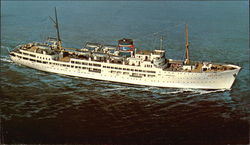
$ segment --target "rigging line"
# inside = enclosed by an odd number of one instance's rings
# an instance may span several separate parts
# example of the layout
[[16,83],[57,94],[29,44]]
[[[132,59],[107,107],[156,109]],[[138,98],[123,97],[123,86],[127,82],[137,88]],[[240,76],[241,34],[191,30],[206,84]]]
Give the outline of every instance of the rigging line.
[[8,52],[10,53],[10,51],[8,47],[5,47]]
[[153,44],[153,49],[157,48],[156,47],[157,41],[156,37],[154,37]]
[[56,22],[50,15],[49,17],[54,24],[56,24]]
[[47,16],[45,20],[44,19],[41,27],[43,31],[41,32],[40,36],[43,41],[46,41],[47,40],[46,35],[47,35],[46,30],[48,30],[48,25],[47,21],[48,23],[47,18],[48,20]]
[[164,32],[168,32],[170,28],[177,27],[178,27],[185,24],[186,23],[181,23],[179,24],[178,24],[168,28],[168,30],[160,31],[152,33],[147,34],[139,38],[134,38],[134,40],[140,39],[146,37],[153,35],[154,35]]

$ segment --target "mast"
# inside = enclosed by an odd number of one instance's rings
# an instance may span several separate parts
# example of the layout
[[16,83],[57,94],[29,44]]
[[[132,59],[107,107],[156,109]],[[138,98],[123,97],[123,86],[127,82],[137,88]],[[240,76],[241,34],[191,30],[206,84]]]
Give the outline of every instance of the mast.
[[59,26],[58,22],[57,13],[56,6],[55,9],[55,19],[56,17],[55,25],[57,32],[57,37],[58,45],[58,49],[61,49],[61,42],[59,30]]
[[185,64],[190,64],[189,51],[189,47],[188,34],[188,26],[186,23],[185,27],[186,35],[186,55]]

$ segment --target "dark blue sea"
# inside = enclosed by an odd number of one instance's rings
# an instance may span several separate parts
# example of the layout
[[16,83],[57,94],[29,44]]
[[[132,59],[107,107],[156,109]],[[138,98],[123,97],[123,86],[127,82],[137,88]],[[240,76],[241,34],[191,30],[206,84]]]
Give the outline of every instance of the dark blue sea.
[[[221,145],[226,144],[249,144],[249,128],[250,98],[249,75],[249,2],[243,1],[132,1],[1,1],[1,48],[0,83],[1,87],[0,98],[0,128],[2,144],[77,144],[150,144],[154,145],[163,144]],[[184,59],[185,49],[185,24],[189,25],[190,54],[192,60],[208,61],[240,65],[242,68],[235,83],[230,91],[216,90],[181,89],[150,87],[124,84],[73,77],[68,77],[40,71],[13,63],[8,56],[8,50],[12,50],[16,45],[37,41],[43,41],[49,36],[55,36],[56,32],[52,22],[50,21],[49,16],[54,17],[54,6],[57,7],[60,31],[64,47],[81,48],[87,42],[96,42],[106,44],[117,44],[117,40],[124,38],[134,39],[135,46],[142,50],[151,50],[159,47],[159,37],[164,36],[164,47],[167,53],[167,58],[178,59]]]

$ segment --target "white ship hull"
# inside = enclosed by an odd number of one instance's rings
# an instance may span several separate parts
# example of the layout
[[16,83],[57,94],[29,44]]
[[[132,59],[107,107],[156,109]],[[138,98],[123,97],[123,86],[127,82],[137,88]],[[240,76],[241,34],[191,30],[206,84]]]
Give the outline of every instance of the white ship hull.
[[[231,67],[235,67],[235,69],[231,70],[215,72],[206,72],[202,73],[192,72],[184,72],[168,71],[160,69],[154,68],[155,72],[154,77],[148,77],[148,74],[142,77],[137,77],[131,76],[132,72],[126,71],[121,70],[120,73],[111,73],[111,69],[106,68],[103,66],[116,66],[121,68],[128,67],[136,67],[134,66],[128,66],[120,64],[112,64],[101,62],[97,62],[85,60],[86,62],[91,63],[96,63],[101,65],[97,67],[93,66],[89,66],[88,68],[97,68],[101,70],[101,72],[93,72],[88,69],[82,69],[80,65],[75,64],[71,64],[68,62],[61,62],[53,60],[48,60],[47,64],[39,63],[35,61],[26,60],[16,56],[10,56],[14,63],[20,64],[25,66],[43,71],[48,72],[66,75],[87,78],[101,80],[116,82],[123,83],[140,85],[162,87],[185,88],[211,89],[231,89],[231,88],[240,69],[241,68],[235,65],[230,65]],[[76,65],[79,68],[75,68]]]

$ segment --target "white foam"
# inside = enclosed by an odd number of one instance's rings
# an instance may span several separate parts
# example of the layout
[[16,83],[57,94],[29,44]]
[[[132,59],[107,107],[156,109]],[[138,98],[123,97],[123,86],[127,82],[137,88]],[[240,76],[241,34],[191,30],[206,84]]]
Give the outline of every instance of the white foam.
[[9,63],[13,62],[8,56],[1,56],[0,59],[2,62],[11,62]]
[[187,97],[192,97],[197,95],[201,95],[215,93],[227,91],[225,89],[217,90],[208,90],[194,89],[190,89],[193,94],[188,95]]
[[107,89],[103,89],[102,92],[114,91],[121,90],[129,90],[131,88],[123,87],[118,87],[120,88],[115,88]]
[[10,52],[11,48],[7,46],[1,46],[1,50],[7,50],[5,51]]

